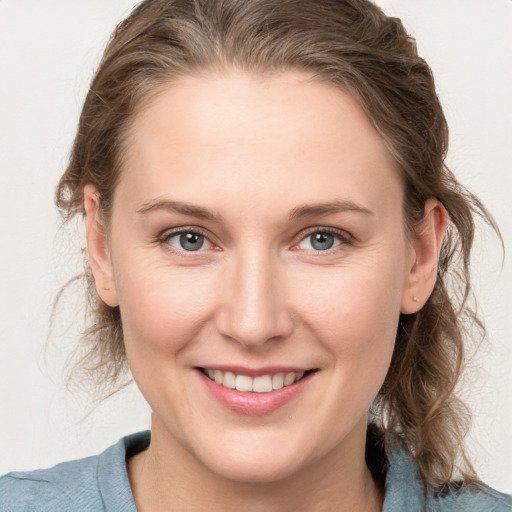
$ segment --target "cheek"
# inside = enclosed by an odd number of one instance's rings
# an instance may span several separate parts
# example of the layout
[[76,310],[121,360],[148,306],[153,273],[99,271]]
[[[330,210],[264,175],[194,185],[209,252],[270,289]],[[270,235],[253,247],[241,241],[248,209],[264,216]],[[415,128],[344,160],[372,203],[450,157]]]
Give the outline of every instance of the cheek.
[[362,368],[371,368],[384,378],[390,361],[395,341],[399,317],[402,291],[403,275],[402,266],[398,265],[364,265],[341,267],[326,273],[324,277],[317,275],[308,282],[304,281],[299,285],[295,295],[302,296],[309,306],[302,308],[305,321],[315,332],[318,338],[335,360],[335,364],[344,366],[346,372],[358,371]]
[[397,272],[387,272],[387,276],[378,272],[368,272],[366,268],[356,269],[352,267],[336,269],[320,280],[318,275],[313,279],[302,284],[303,289],[302,296],[307,297],[311,320],[320,319],[326,325],[340,326],[345,330],[352,330],[359,331],[364,324],[369,323],[368,328],[385,327],[389,320],[394,325],[400,309],[402,278]]
[[127,352],[135,345],[146,352],[177,353],[187,344],[202,327],[209,317],[211,308],[211,299],[215,285],[214,278],[203,273],[146,265],[131,265],[132,271],[126,274],[120,267],[118,283],[120,308]]
[[128,267],[133,271],[123,273],[123,268],[119,269],[118,289],[124,340],[129,366],[134,379],[153,411],[168,410],[173,411],[173,421],[178,421],[181,413],[190,416],[194,413],[180,384],[187,349],[200,338],[199,333],[210,316],[213,281],[192,273],[178,272],[169,268],[162,268],[139,265]]

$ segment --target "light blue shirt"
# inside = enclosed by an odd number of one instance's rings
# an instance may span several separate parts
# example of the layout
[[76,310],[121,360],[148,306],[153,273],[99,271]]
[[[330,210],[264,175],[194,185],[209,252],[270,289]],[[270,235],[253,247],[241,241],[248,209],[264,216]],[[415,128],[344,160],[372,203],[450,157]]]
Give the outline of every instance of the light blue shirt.
[[[126,459],[148,447],[150,440],[150,433],[146,431],[125,437],[99,455],[60,464],[50,469],[10,473],[0,478],[0,512],[137,512],[130,486],[126,466]],[[399,448],[390,454],[389,465],[386,477],[386,494],[382,512],[512,512],[512,497],[483,486],[472,490],[465,488],[459,491],[436,496],[425,496],[422,484],[409,454],[403,449]]]

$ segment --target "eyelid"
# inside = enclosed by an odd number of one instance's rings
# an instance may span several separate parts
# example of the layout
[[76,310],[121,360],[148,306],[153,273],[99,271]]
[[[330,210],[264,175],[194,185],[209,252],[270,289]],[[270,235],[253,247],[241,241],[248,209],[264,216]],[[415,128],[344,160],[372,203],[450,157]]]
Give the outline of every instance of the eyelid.
[[[211,235],[202,228],[195,226],[182,226],[164,230],[157,238],[158,243],[167,245],[168,250],[189,256],[196,256],[200,253],[206,252],[208,250],[219,250],[218,245],[212,241]],[[196,251],[191,251],[181,250],[169,243],[169,239],[173,237],[186,233],[192,233],[197,234],[205,238],[210,247]]]
[[[185,233],[195,233],[204,237],[211,246],[207,250],[221,250],[218,244],[213,241],[211,234],[201,227],[195,226],[181,226],[179,227],[163,230],[157,237],[157,243],[169,245],[169,250],[192,256],[205,251],[205,249],[197,251],[187,251],[178,249],[168,243],[169,238]],[[296,248],[302,241],[312,234],[320,232],[329,234],[338,238],[342,243],[331,250],[335,250],[340,245],[352,244],[355,240],[353,236],[348,232],[342,229],[325,226],[314,226],[304,230],[296,237],[296,241],[292,245],[292,249]],[[314,251],[317,252],[330,252],[330,250],[324,251]]]
[[313,226],[315,227],[308,228],[300,233],[298,237],[298,241],[293,244],[292,248],[296,247],[309,236],[315,233],[325,233],[337,237],[341,243],[334,248],[323,251],[314,251],[319,253],[323,252],[328,253],[333,250],[335,250],[339,247],[343,245],[350,244],[354,243],[355,239],[350,233],[342,229],[324,226]]

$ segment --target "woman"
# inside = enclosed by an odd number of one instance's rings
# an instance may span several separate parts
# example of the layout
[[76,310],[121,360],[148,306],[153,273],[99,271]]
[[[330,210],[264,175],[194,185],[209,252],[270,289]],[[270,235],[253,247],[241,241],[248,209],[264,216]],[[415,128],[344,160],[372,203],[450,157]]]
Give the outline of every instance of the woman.
[[[172,1],[145,1],[115,30],[86,99],[68,168],[60,181],[56,200],[66,219],[85,214],[93,321],[82,342],[89,344],[88,368],[96,368],[99,381],[116,385],[127,366],[152,409],[152,431],[127,437],[101,455],[38,472],[9,474],[0,480],[0,503],[5,510],[240,510],[512,510],[511,499],[481,484],[462,450],[465,410],[453,392],[463,364],[464,305],[474,212],[489,217],[477,198],[464,191],[444,164],[448,132],[429,69],[399,22],[366,1]],[[446,283],[458,272],[463,295],[461,311]]]

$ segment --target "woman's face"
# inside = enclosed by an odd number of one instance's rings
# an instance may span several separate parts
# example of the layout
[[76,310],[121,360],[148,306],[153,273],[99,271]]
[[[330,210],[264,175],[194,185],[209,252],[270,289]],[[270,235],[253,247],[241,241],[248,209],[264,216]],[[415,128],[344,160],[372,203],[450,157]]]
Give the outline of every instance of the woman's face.
[[327,84],[312,81],[307,75],[289,72],[264,78],[236,72],[186,78],[164,89],[136,117],[126,149],[123,173],[115,194],[108,251],[101,275],[95,271],[99,293],[109,305],[120,305],[127,355],[133,376],[153,411],[153,435],[174,444],[184,457],[216,473],[240,481],[267,481],[283,478],[337,454],[351,456],[364,445],[367,412],[383,382],[391,359],[400,311],[411,301],[410,275],[416,256],[405,234],[402,210],[403,185],[394,163],[377,132],[358,104],[348,95]]

